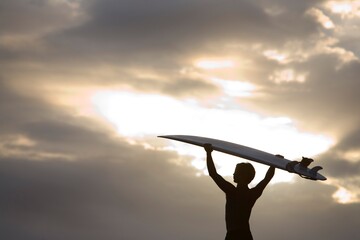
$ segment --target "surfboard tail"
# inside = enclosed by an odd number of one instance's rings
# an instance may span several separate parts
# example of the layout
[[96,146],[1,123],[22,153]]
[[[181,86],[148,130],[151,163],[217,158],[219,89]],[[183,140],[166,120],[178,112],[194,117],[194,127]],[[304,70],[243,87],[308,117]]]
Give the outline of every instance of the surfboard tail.
[[286,170],[291,173],[295,173],[304,178],[311,180],[321,180],[323,181],[328,179],[317,172],[322,169],[324,169],[320,166],[316,166],[312,168],[311,168],[309,172],[310,176],[302,174],[301,172],[304,170],[306,170],[310,163],[314,161],[313,159],[305,158],[306,159],[304,162],[304,157],[303,160],[301,162],[297,161],[293,161],[289,162],[286,166]]

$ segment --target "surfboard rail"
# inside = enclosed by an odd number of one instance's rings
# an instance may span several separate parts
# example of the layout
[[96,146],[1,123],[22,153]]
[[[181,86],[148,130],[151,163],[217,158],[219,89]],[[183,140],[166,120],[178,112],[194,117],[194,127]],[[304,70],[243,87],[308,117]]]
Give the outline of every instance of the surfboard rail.
[[293,173],[297,174],[302,177],[306,179],[313,180],[319,180],[323,181],[327,179],[317,171],[324,169],[320,166],[316,166],[310,169],[309,166],[314,160],[310,158],[303,157],[301,161],[294,161],[284,158],[284,156],[277,154],[276,155],[256,149],[242,145],[234,143],[216,139],[197,136],[187,135],[165,135],[157,137],[183,142],[201,147],[208,143],[212,145],[214,150],[242,158],[252,161],[271,166]]

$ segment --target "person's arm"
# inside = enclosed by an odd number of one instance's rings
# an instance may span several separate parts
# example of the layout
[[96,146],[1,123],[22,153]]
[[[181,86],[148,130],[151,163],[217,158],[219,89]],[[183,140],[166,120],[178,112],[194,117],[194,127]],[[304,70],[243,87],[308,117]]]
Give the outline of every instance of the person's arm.
[[212,154],[213,149],[211,144],[206,144],[205,143],[204,148],[206,152],[206,158],[209,175],[219,187],[219,188],[225,192],[227,192],[234,188],[234,186],[230,183],[225,180],[222,176],[218,174],[214,163],[212,157],[211,152]]
[[257,189],[259,196],[260,196],[265,188],[271,180],[273,178],[275,171],[275,167],[269,167],[269,168],[264,178],[255,188]]

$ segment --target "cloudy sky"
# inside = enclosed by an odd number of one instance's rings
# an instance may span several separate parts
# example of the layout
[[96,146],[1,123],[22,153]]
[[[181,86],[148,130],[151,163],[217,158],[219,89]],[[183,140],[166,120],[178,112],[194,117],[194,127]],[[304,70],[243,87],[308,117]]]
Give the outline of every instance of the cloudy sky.
[[[272,182],[254,208],[251,223],[254,239],[355,239],[359,237],[360,185],[360,86],[360,1],[265,0],[0,0],[0,239],[175,239],[223,239],[225,234],[224,211],[224,195],[206,174],[203,149],[158,138],[160,134],[187,134],[217,138],[257,148],[295,160],[304,156],[316,158],[315,164],[324,166],[322,172],[329,180],[315,183],[278,169]],[[214,152],[214,158],[220,173],[230,180],[235,163],[243,160]],[[265,175],[266,167],[255,164],[257,172],[255,184]]]

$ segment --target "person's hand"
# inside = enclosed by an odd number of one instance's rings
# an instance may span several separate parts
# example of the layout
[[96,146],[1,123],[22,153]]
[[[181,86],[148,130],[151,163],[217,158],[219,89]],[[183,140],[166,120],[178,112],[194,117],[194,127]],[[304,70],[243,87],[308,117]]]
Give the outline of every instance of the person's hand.
[[213,150],[213,148],[211,144],[207,143],[205,145],[204,143],[204,148],[207,153],[211,153]]

